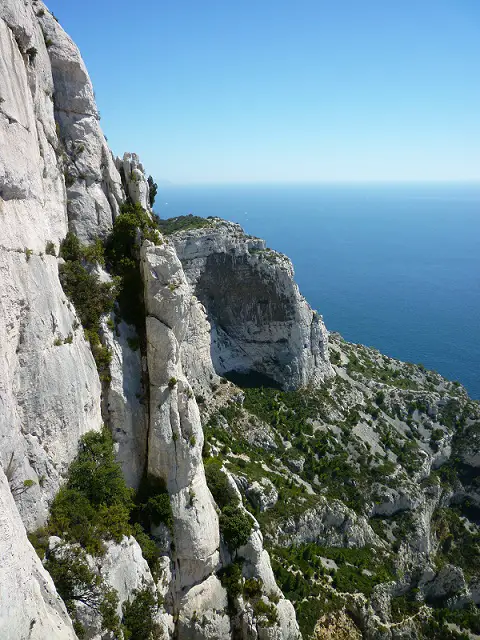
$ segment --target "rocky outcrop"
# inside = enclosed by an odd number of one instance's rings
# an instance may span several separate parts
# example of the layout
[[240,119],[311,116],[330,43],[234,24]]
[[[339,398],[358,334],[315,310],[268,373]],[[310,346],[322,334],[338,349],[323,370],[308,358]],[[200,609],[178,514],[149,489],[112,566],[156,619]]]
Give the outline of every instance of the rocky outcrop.
[[267,478],[263,478],[259,481],[254,481],[250,484],[245,476],[235,476],[234,478],[237,485],[242,490],[253,505],[259,512],[263,512],[275,506],[278,499],[278,492],[272,482]]
[[53,85],[49,100],[53,101],[58,134],[56,151],[63,169],[67,191],[67,208],[70,229],[84,242],[88,242],[99,236],[105,236],[119,212],[119,207],[124,198],[122,182],[100,126],[100,116],[95,100],[93,88],[85,66],[77,47],[42,3],[38,1],[36,8],[43,38],[48,48]]
[[380,546],[384,544],[375,533],[366,519],[345,506],[341,501],[319,498],[317,506],[303,512],[299,517],[287,517],[274,533],[276,542],[283,545],[313,543],[329,547],[364,547],[369,545]]
[[56,593],[52,580],[30,544],[10,491],[7,479],[0,467],[0,559],[1,569],[0,586],[1,590],[0,605],[0,637],[4,640],[17,640],[21,638],[28,638],[32,640],[75,640],[76,636],[63,603]]
[[[116,612],[120,620],[122,619],[122,609],[124,604],[132,601],[139,592],[149,590],[159,604],[153,617],[165,639],[171,637],[174,626],[172,616],[167,614],[160,603],[163,598],[161,585],[166,572],[161,572],[160,579],[157,585],[144,558],[140,547],[133,537],[124,537],[122,541],[118,543],[111,541],[105,544],[105,553],[101,556],[95,557],[87,556],[87,561],[90,568],[101,578],[103,587],[112,589],[118,598]],[[80,601],[76,603],[76,611],[77,617],[82,626],[85,640],[110,640],[112,634],[102,630],[102,618],[101,611],[94,607],[88,606]],[[54,549],[56,545],[60,545],[59,555],[65,546],[60,539],[52,537],[50,541],[50,547]]]
[[[204,638],[230,638],[233,628],[238,628],[238,622],[230,620],[226,593],[215,573],[231,561],[230,554],[220,543],[218,519],[214,502],[207,487],[201,456],[203,440],[199,411],[192,389],[184,375],[180,356],[183,341],[188,333],[192,307],[197,305],[173,246],[161,241],[157,246],[146,240],[141,252],[147,315],[147,351],[150,386],[150,423],[148,452],[148,470],[150,474],[163,480],[169,492],[174,516],[173,530],[175,575],[171,588],[173,593],[173,607],[179,611],[178,631],[181,637]],[[272,637],[281,640],[297,640],[299,633],[292,604],[284,600],[275,580],[259,527],[257,522],[246,545],[238,549],[237,557],[243,559],[243,577],[259,579],[266,592],[276,596],[281,614]],[[244,638],[256,637],[256,618],[241,613]],[[236,492],[241,503],[241,497],[230,477],[231,490]],[[271,637],[263,631],[258,637]],[[264,489],[272,492],[272,486]],[[245,611],[245,603],[239,609]]]
[[359,630],[348,616],[345,611],[341,611],[339,614],[333,615],[324,615],[318,622],[314,631],[314,640],[361,640],[362,636],[361,632]]
[[176,593],[197,584],[219,567],[219,540],[218,521],[213,500],[207,487],[202,461],[203,434],[198,408],[191,388],[183,373],[180,358],[180,348],[187,329],[188,311],[190,303],[190,292],[182,268],[173,248],[165,243],[158,247],[145,240],[142,249],[142,261],[147,317],[147,352],[150,387],[150,416],[148,468],[149,473],[165,482],[173,507],[176,574]]
[[[267,624],[254,611],[252,607],[241,598],[237,604],[238,613],[234,625],[238,628],[239,622],[242,636],[246,640],[253,638],[279,640],[299,640],[300,634],[293,606],[291,602],[285,599],[276,582],[268,553],[264,547],[262,534],[257,520],[250,515],[253,525],[248,541],[237,550],[237,559],[242,560],[242,573],[244,578],[257,580],[261,586],[263,594],[262,599],[264,603],[274,608],[276,615],[276,622]],[[242,497],[235,480],[225,469],[231,490],[236,494],[239,501],[238,509],[248,514],[242,502]],[[229,560],[229,551],[223,547],[223,557]]]
[[132,202],[140,204],[146,211],[151,211],[149,192],[150,192],[148,181],[142,164],[141,164],[137,154],[125,152],[123,159],[116,158],[116,166],[123,178],[123,181],[126,186],[126,191]]
[[212,575],[198,585],[192,587],[180,602],[180,612],[178,624],[178,637],[192,638],[192,640],[231,640],[231,621],[229,616],[227,594],[216,575]]
[[[100,428],[100,384],[94,362],[73,308],[66,298],[59,283],[56,257],[44,253],[49,241],[57,248],[67,231],[66,198],[60,162],[56,154],[58,142],[52,101],[53,83],[50,61],[43,34],[32,6],[12,0],[0,6],[0,137],[3,143],[0,158],[0,223],[3,231],[0,249],[0,453],[1,464],[7,473],[24,521],[32,529],[45,521],[48,503],[58,490],[61,476],[76,453],[78,439],[84,432]],[[32,481],[33,485],[25,492],[24,481]]]
[[209,226],[173,234],[173,242],[191,288],[206,310],[211,327],[211,357],[215,371],[220,375],[231,372],[257,372],[274,380],[284,388],[292,389],[312,384],[318,384],[334,374],[328,358],[328,335],[321,316],[311,309],[300,293],[293,279],[293,266],[286,256],[267,249],[263,240],[245,235],[239,225],[213,218]]

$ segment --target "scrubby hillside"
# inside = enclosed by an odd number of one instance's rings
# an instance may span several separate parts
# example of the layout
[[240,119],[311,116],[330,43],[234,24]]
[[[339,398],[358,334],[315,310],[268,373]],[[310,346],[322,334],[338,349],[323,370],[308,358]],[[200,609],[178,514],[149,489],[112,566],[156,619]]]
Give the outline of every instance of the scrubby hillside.
[[[476,606],[480,601],[479,459],[480,405],[470,400],[462,387],[421,366],[399,362],[366,347],[345,342],[339,335],[330,335],[330,356],[338,375],[321,387],[284,391],[264,379],[260,387],[254,376],[244,376],[241,390],[224,381],[203,414],[207,443],[204,448],[206,470],[221,464],[232,474],[249,507],[260,523],[279,586],[294,603],[304,637],[332,638],[355,637],[378,638],[455,638],[461,632],[480,633],[480,617]],[[346,616],[349,621],[347,631],[342,631]]]

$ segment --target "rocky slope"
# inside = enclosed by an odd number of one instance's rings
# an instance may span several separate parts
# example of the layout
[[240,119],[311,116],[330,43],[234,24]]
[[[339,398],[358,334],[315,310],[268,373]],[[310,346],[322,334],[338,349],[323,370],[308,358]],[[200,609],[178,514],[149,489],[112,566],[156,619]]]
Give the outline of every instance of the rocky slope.
[[272,388],[244,388],[240,406],[237,392],[205,410],[206,466],[218,458],[234,478],[252,512],[259,519],[278,583],[285,595],[293,601],[304,637],[427,638],[479,637],[480,503],[478,461],[480,405],[470,400],[461,385],[450,382],[421,366],[399,362],[361,345],[349,344],[333,333],[328,344],[336,376],[321,387],[288,392]]
[[321,317],[308,306],[295,285],[291,262],[233,224],[217,219],[154,220],[151,209],[155,191],[135,153],[114,160],[101,130],[92,86],[78,50],[43,3],[35,0],[4,0],[0,8],[0,214],[3,232],[0,247],[0,637],[8,640],[82,637],[95,640],[161,638],[293,640],[302,636],[389,638],[455,637],[459,628],[478,632],[478,481],[480,412],[461,387],[419,367],[401,363],[327,333]]

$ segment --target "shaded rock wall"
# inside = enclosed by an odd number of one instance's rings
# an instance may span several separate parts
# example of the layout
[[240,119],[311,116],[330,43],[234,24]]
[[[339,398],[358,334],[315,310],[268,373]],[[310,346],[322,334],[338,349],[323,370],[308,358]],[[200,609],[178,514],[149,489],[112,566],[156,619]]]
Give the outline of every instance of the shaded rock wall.
[[293,279],[293,267],[288,257],[267,249],[263,240],[246,236],[239,225],[215,219],[211,226],[175,234],[173,241],[192,291],[204,307],[211,325],[211,358],[216,372],[221,375],[231,371],[244,372],[255,371],[271,378],[287,389],[320,383],[334,374],[328,358],[328,334],[322,319],[306,302]]

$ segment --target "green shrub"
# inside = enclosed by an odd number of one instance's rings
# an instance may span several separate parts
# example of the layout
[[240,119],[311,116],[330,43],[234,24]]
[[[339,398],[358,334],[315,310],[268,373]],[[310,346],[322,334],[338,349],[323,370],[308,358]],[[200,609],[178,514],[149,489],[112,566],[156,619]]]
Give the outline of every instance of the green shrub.
[[100,238],[96,238],[94,242],[82,248],[83,258],[88,262],[94,264],[96,263],[104,266],[105,262],[105,252],[104,245]]
[[480,567],[478,561],[478,552],[480,545],[480,534],[475,532],[471,532],[465,525],[460,516],[453,508],[440,508],[435,511],[432,517],[431,523],[432,529],[439,543],[436,561],[439,566],[448,563],[461,567],[464,571],[466,578],[480,575]]
[[207,484],[216,503],[221,509],[228,505],[232,505],[234,506],[238,504],[238,498],[235,490],[231,487],[226,474],[221,468],[221,462],[217,459],[214,459],[205,461],[205,471]]
[[122,607],[123,611],[122,628],[125,640],[161,640],[163,637],[161,629],[155,620],[158,604],[155,594],[149,586],[145,586],[141,589],[133,591],[133,598],[125,602]]
[[439,609],[434,612],[434,619],[441,624],[449,623],[457,625],[462,629],[466,629],[475,634],[480,634],[480,610],[472,603],[467,605],[462,609],[457,610],[443,609]]
[[60,248],[60,256],[66,261],[80,261],[82,258],[82,246],[77,236],[73,232],[68,232],[66,236],[62,242]]
[[99,613],[102,618],[102,628],[107,631],[119,633],[119,619],[116,613],[118,602],[118,596],[116,592],[105,584],[101,576],[91,569],[88,564],[85,551],[79,548],[69,548],[64,546],[54,550],[48,554],[45,567],[50,574],[55,584],[57,591],[64,602],[77,630],[81,633],[83,628],[76,617],[76,604],[81,603]]
[[249,599],[259,598],[262,594],[262,580],[253,578],[249,578],[245,580],[243,588],[243,592],[246,598]]
[[173,526],[173,518],[169,494],[165,492],[153,496],[149,498],[146,504],[146,510],[152,523],[157,526],[163,523],[164,524],[171,529]]
[[[129,521],[141,512],[148,527],[151,520],[163,521],[172,527],[173,519],[168,494],[159,492],[158,485],[151,481],[146,489],[149,495],[144,494],[145,504],[134,506],[131,489],[126,486],[120,466],[115,460],[113,441],[108,431],[104,429],[101,433],[89,432],[82,438],[77,456],[70,466],[66,482],[53,501],[47,527],[30,534],[30,540],[41,557],[47,557],[46,565],[73,619],[77,635],[81,636],[83,632],[79,621],[75,619],[75,602],[81,602],[101,613],[104,629],[118,633],[119,620],[116,611],[118,600],[114,591],[106,587],[101,577],[90,569],[86,560],[86,552],[95,555],[103,554],[105,539],[120,542],[124,535],[134,534],[154,575],[158,577],[158,566],[159,552],[153,540],[147,535],[138,521],[132,526]],[[128,603],[124,612],[127,621],[126,632],[131,639],[149,637],[137,634],[135,616],[142,608],[144,620],[143,624],[148,625],[147,606],[150,597],[144,589],[136,593],[133,601]],[[59,536],[69,543],[79,545],[70,548],[62,546],[59,552],[48,552],[48,538],[51,534]]]
[[31,543],[40,559],[43,560],[45,556],[48,549],[49,543],[49,536],[50,534],[47,527],[41,527],[34,531],[27,534],[30,542]]
[[224,507],[220,515],[219,522],[221,534],[230,551],[234,551],[246,543],[253,528],[253,521],[251,517],[237,506],[231,504]]
[[56,248],[54,243],[50,241],[49,241],[46,243],[45,252],[47,255],[51,255],[56,257]]
[[163,480],[154,476],[147,474],[142,480],[139,489],[135,498],[135,509],[133,515],[133,519],[141,524],[143,528],[147,531],[151,528],[152,524],[156,526],[163,524],[173,533],[173,526],[174,522],[172,509],[169,494]]
[[100,320],[102,315],[112,311],[117,293],[116,283],[100,282],[98,274],[89,272],[85,266],[78,260],[66,262],[60,266],[60,280],[65,293],[73,303],[82,323],[84,329],[98,332]]
[[171,389],[173,389],[177,383],[177,379],[175,377],[171,377],[168,382],[168,387]]
[[121,279],[121,286],[118,298],[119,309],[122,317],[127,323],[135,326],[141,339],[145,334],[145,309],[143,293],[143,283],[140,271],[137,237],[139,230],[143,237],[157,244],[160,242],[156,224],[138,203],[134,205],[127,202],[122,205],[120,215],[115,219],[112,231],[105,244],[105,258],[108,269]]
[[235,599],[242,593],[242,573],[241,564],[235,561],[234,563],[221,570],[219,573],[219,577],[221,581],[222,586],[226,589],[229,607],[233,608]]
[[278,622],[278,617],[277,610],[276,606],[272,603],[266,603],[260,598],[254,602],[253,607],[253,611],[256,617],[265,618],[265,621],[260,620],[259,622],[260,626],[271,626]]
[[85,338],[89,341],[91,349],[97,368],[99,375],[101,381],[109,383],[111,379],[110,372],[110,365],[112,358],[112,351],[106,346],[102,344],[98,335],[95,331],[91,330],[92,331],[85,330]]
[[149,201],[150,207],[153,207],[158,190],[158,186],[154,181],[151,175],[148,177],[149,193]]
[[52,502],[48,528],[51,535],[57,535],[71,542],[77,542],[90,553],[97,554],[102,553],[104,540],[120,541],[124,535],[130,535],[129,517],[133,506],[131,489],[126,486],[121,469],[115,460],[112,438],[105,428],[101,433],[89,432],[82,438],[77,456],[70,466],[67,481]]
[[92,351],[101,379],[106,382],[110,381],[109,367],[111,360],[111,351],[100,342],[100,322],[103,315],[112,311],[118,292],[119,283],[118,278],[112,282],[101,282],[97,273],[89,271],[86,265],[90,262],[103,262],[103,248],[99,240],[86,247],[82,246],[77,238],[73,233],[69,232],[61,245],[60,254],[65,261],[59,268],[60,279],[64,292],[74,305],[85,331],[85,337],[89,340]]
[[142,551],[143,556],[147,562],[155,579],[159,579],[159,564],[160,552],[154,541],[144,530],[138,522],[133,525],[133,534],[137,541]]
[[157,218],[158,227],[162,234],[169,235],[178,231],[182,231],[212,226],[212,221],[208,219],[190,214],[168,219],[161,219]]

